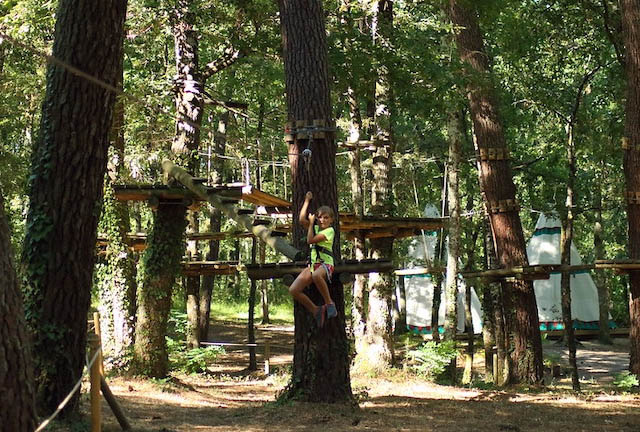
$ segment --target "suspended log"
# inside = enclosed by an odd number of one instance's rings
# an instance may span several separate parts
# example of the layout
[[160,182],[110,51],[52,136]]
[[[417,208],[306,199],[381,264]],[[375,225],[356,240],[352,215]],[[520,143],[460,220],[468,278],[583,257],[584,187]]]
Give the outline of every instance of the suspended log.
[[164,160],[162,166],[166,174],[174,178],[199,197],[208,201],[210,204],[219,209],[229,218],[233,220],[242,226],[268,245],[292,260],[299,260],[304,256],[303,252],[288,244],[285,240],[280,237],[273,237],[270,230],[263,225],[254,226],[251,218],[245,215],[240,215],[231,207],[223,203],[220,197],[214,194],[208,194],[206,189],[203,186],[193,182],[193,177],[183,169],[177,166],[169,160]]

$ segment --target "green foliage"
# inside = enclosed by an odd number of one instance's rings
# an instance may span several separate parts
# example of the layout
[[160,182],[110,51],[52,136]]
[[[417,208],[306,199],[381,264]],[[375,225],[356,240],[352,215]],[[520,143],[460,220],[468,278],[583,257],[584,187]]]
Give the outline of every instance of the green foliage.
[[224,348],[214,346],[202,348],[186,349],[186,344],[182,341],[178,341],[171,338],[167,337],[167,344],[170,366],[172,370],[190,374],[204,373],[207,370],[207,366],[215,362],[218,356],[225,353]]
[[224,348],[212,346],[203,348],[187,349],[185,339],[187,323],[187,315],[174,309],[170,312],[169,325],[170,336],[166,337],[170,368],[175,371],[179,371],[184,373],[193,374],[206,372],[207,366],[213,363],[218,356],[225,353]]
[[625,371],[618,374],[616,374],[613,383],[615,387],[621,390],[626,391],[631,391],[635,387],[639,387],[640,383],[637,376],[633,374],[628,371]]
[[434,381],[441,378],[450,362],[457,357],[459,352],[454,341],[446,341],[439,343],[432,341],[428,341],[420,346],[416,349],[409,352],[411,363],[410,369],[422,377]]

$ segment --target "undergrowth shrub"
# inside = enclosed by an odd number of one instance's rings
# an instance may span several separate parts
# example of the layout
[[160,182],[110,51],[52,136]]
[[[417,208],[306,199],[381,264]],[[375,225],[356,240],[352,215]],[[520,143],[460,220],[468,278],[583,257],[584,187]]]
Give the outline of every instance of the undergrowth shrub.
[[458,354],[455,341],[445,341],[438,344],[433,341],[429,341],[419,346],[416,350],[409,351],[410,363],[410,369],[418,375],[429,380],[434,381],[441,377],[452,360],[456,358]]
[[633,374],[628,371],[624,371],[616,375],[613,382],[614,386],[620,390],[627,391],[631,391],[634,387],[638,387],[640,385],[637,375]]
[[171,370],[192,374],[205,372],[208,365],[214,363],[218,356],[225,353],[224,347],[212,346],[200,348],[187,349],[185,340],[186,320],[186,314],[172,309],[170,314],[169,323],[170,330],[169,334],[166,338],[170,367]]

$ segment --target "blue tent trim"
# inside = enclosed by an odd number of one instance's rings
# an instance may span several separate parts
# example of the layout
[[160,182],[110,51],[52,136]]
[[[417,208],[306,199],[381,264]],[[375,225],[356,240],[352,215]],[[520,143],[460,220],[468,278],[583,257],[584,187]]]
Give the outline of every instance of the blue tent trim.
[[[599,330],[599,321],[584,322],[586,321],[573,320],[573,328],[576,330]],[[550,322],[540,322],[540,331],[560,330],[564,330],[564,323],[556,321]],[[609,328],[613,329],[617,328],[617,324],[611,319],[609,322]]]

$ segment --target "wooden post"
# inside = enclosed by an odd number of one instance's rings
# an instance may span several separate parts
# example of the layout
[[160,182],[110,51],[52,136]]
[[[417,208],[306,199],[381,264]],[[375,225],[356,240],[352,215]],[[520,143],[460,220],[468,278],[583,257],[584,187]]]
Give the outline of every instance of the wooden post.
[[493,378],[494,384],[499,385],[500,385],[500,380],[498,376],[498,369],[499,371],[498,364],[498,357],[497,353],[493,353]]
[[270,339],[271,339],[270,335],[265,335],[264,350],[264,371],[265,375],[269,375],[270,373]]
[[[101,347],[101,335],[100,314],[96,310],[93,314],[95,333],[98,339],[99,346]],[[99,364],[100,368],[100,375],[104,377],[104,373],[103,354],[101,350],[96,360]]]
[[99,337],[95,334],[88,334],[88,339],[90,350],[90,357],[93,361],[90,370],[90,401],[91,423],[91,432],[101,432],[101,411],[100,388],[100,384],[101,378],[99,358],[100,342]]
[[113,413],[121,427],[123,431],[131,431],[132,429],[121,407],[117,402],[106,381],[103,376],[101,377],[100,386],[102,393],[109,405]]

